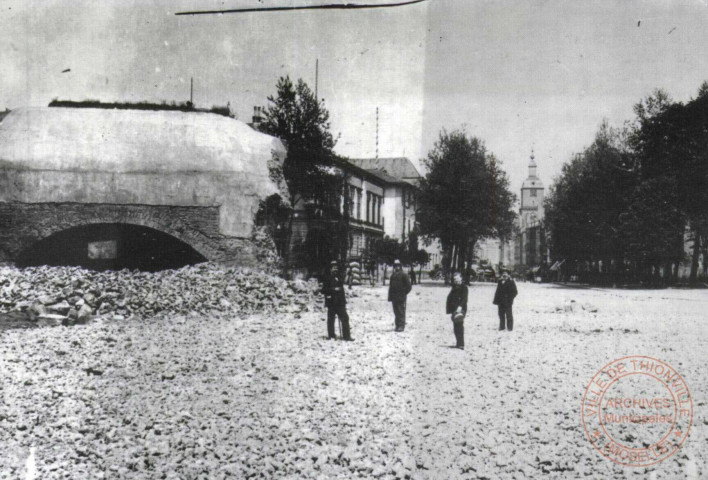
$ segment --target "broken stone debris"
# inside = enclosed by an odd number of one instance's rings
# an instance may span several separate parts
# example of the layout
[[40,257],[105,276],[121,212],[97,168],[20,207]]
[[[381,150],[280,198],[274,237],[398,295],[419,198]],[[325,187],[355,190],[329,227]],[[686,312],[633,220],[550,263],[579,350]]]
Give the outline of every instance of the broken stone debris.
[[95,315],[111,315],[115,317],[149,317],[160,313],[179,314],[194,312],[225,312],[247,314],[258,312],[277,312],[298,313],[316,309],[322,304],[317,281],[287,281],[270,274],[247,268],[228,268],[210,262],[179,269],[148,273],[128,270],[96,272],[76,267],[35,267],[22,269],[5,266],[0,268],[0,313],[15,311],[23,312],[43,326],[68,325],[88,322]]

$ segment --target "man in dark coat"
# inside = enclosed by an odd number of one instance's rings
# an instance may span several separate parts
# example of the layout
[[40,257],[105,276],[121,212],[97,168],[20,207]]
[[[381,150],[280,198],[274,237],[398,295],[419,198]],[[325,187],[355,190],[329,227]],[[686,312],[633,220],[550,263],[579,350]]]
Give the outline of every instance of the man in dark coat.
[[405,317],[406,309],[406,300],[408,294],[412,289],[409,277],[402,269],[401,261],[395,259],[394,266],[394,272],[391,276],[389,286],[388,301],[392,302],[395,319],[395,332],[404,332],[406,321]]
[[493,303],[498,306],[498,311],[500,322],[499,327],[499,331],[507,329],[512,332],[513,328],[513,318],[512,307],[514,299],[518,294],[516,285],[507,272],[503,272],[501,280],[498,283],[494,298]]
[[458,272],[453,275],[453,286],[447,298],[446,307],[446,313],[451,315],[453,323],[453,329],[456,339],[456,348],[460,349],[464,349],[464,319],[466,315],[468,298],[468,288],[463,281],[462,274]]
[[350,334],[349,317],[346,310],[346,299],[342,276],[340,275],[338,266],[336,261],[332,261],[330,265],[330,272],[325,278],[323,284],[323,293],[325,296],[325,305],[327,309],[327,321],[328,339],[336,339],[335,328],[335,316],[339,317],[342,339],[346,341],[353,341]]

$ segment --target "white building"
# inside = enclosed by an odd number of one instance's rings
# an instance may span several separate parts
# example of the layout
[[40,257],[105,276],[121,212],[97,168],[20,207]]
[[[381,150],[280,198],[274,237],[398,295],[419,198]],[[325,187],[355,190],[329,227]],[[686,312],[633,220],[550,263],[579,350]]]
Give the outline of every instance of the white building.
[[379,178],[385,185],[383,192],[383,203],[381,209],[381,215],[383,219],[383,225],[384,235],[402,241],[406,240],[415,227],[416,195],[417,185],[421,178],[420,173],[409,159],[404,157],[396,158],[380,158],[350,159],[350,163]]

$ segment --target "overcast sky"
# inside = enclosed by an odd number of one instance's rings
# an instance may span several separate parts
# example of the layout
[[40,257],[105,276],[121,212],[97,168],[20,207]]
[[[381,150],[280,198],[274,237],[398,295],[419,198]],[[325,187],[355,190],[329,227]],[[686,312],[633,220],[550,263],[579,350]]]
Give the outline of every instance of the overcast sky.
[[[677,1],[530,1],[433,0],[408,7],[349,11],[312,11],[194,16],[174,16],[180,10],[322,4],[324,0],[106,1],[3,0],[0,39],[0,107],[45,106],[52,98],[73,99],[180,101],[189,100],[189,79],[194,76],[196,105],[230,104],[241,120],[250,121],[253,105],[264,105],[281,74],[303,79],[315,87],[315,61],[319,59],[319,96],[324,98],[331,115],[333,133],[341,135],[337,147],[339,153],[353,157],[374,156],[376,147],[375,108],[379,107],[379,156],[405,155],[415,159],[428,153],[441,128],[453,129],[464,125],[469,133],[480,137],[503,162],[517,190],[526,175],[529,152],[534,147],[541,177],[548,186],[563,162],[590,142],[604,117],[616,126],[633,117],[632,105],[658,87],[666,89],[676,100],[688,100],[708,76],[708,4],[705,0]],[[374,4],[381,0],[358,0]]]

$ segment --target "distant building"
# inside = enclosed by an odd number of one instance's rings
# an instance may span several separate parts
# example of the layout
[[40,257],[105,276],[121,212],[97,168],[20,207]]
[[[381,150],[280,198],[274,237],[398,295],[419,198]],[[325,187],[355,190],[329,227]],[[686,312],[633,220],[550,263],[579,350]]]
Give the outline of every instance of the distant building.
[[[416,225],[415,215],[417,196],[417,183],[422,177],[408,158],[393,158],[391,159],[357,159],[337,162],[335,166],[348,175],[349,216],[350,235],[348,255],[350,259],[362,259],[374,250],[374,243],[386,236],[405,242]],[[324,257],[328,257],[333,250],[331,230],[332,226],[327,224],[318,213],[318,206],[302,201],[296,206],[291,245],[295,257],[323,258],[315,263],[324,265]],[[336,200],[342,209],[344,205],[344,198]],[[314,263],[296,260],[296,263]]]
[[382,211],[384,234],[400,241],[406,240],[415,227],[415,216],[417,196],[417,186],[421,176],[417,169],[409,159],[404,157],[396,158],[381,158],[351,159],[349,163],[375,176],[385,183]]
[[532,151],[529,164],[529,173],[521,188],[521,199],[518,222],[516,232],[510,240],[488,239],[481,241],[477,246],[477,258],[481,261],[486,261],[496,269],[506,269],[524,272],[547,262],[548,256],[547,250],[546,233],[543,223],[544,215],[544,184],[537,175],[537,165]]
[[366,170],[372,171],[374,170],[383,171],[395,178],[409,183],[415,186],[417,186],[422,177],[417,169],[411,161],[405,157],[395,157],[379,158],[350,159],[350,162]]
[[548,259],[545,229],[543,224],[544,214],[544,185],[537,175],[537,165],[532,151],[529,164],[529,175],[522,185],[521,192],[521,202],[519,214],[519,231],[515,238],[514,245],[514,265],[523,270],[546,263]]
[[499,239],[486,239],[478,242],[476,249],[476,258],[481,261],[486,261],[496,270],[511,269],[515,266],[514,251],[514,241],[503,241]]

